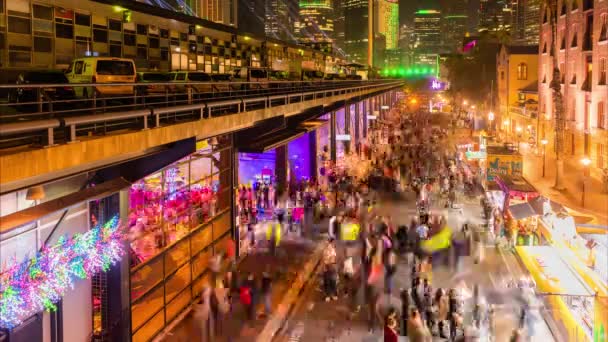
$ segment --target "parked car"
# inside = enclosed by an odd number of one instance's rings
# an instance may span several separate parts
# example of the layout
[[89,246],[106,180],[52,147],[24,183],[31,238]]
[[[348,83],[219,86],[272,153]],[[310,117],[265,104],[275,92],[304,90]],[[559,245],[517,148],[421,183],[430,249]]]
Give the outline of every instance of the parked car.
[[[15,104],[22,103],[37,102],[39,94],[42,101],[45,102],[44,106],[48,111],[48,102],[58,102],[53,105],[53,110],[62,107],[66,107],[70,104],[61,101],[74,100],[75,94],[73,87],[69,86],[68,80],[62,71],[58,70],[49,70],[47,71],[30,71],[19,74],[15,83],[20,87],[10,88],[8,96],[9,102]],[[37,104],[31,104],[30,106],[20,105],[18,109],[23,110],[36,108]],[[66,85],[64,86],[54,86],[38,88],[39,87],[29,87],[26,85],[42,85],[40,84],[57,85]]]
[[231,87],[231,83],[233,79],[232,75],[228,73],[224,73],[222,74],[213,74],[212,73],[211,78],[214,83],[213,82],[213,87],[215,92],[228,92],[232,90]]
[[153,71],[155,72],[138,72],[136,80],[138,84],[137,87],[137,91],[139,95],[160,94],[165,94],[169,86],[155,83],[166,83],[171,81],[171,75],[167,73]]
[[[207,73],[199,71],[178,71],[170,73],[171,82],[174,83],[174,90],[178,92],[187,92],[188,89],[192,89],[196,93],[211,93],[213,90],[213,81],[210,75]],[[190,84],[180,84],[181,83],[192,83]]]
[[[71,84],[88,83],[135,83],[136,79],[136,68],[134,62],[130,59],[106,57],[86,57],[76,59],[70,64],[65,74],[68,80]],[[134,95],[134,86],[125,85],[119,86],[74,87],[77,97],[92,98],[94,94],[97,96],[109,96]]]
[[243,67],[234,69],[233,76],[236,81],[245,82],[253,82],[247,86],[250,89],[264,89],[268,88],[269,82],[269,73],[266,68],[248,67]]
[[73,87],[69,86],[68,80],[62,71],[58,70],[49,70],[47,71],[32,71],[23,73],[18,75],[16,82],[17,85],[22,85],[24,87],[12,88],[11,97],[11,102],[30,102],[37,101],[37,87],[27,87],[26,84],[32,84],[36,85],[45,84],[55,85],[58,84],[64,84],[67,86],[57,86],[40,88],[43,100],[51,100],[55,101],[60,100],[66,100],[73,99],[75,96]]

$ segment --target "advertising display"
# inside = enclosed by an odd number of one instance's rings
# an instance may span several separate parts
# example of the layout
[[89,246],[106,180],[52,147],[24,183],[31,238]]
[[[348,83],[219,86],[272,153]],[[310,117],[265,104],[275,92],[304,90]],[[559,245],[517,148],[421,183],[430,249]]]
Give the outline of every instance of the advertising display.
[[495,154],[488,151],[487,156],[487,180],[489,181],[494,180],[494,176],[506,175],[515,176],[522,176],[523,166],[522,156],[519,154]]

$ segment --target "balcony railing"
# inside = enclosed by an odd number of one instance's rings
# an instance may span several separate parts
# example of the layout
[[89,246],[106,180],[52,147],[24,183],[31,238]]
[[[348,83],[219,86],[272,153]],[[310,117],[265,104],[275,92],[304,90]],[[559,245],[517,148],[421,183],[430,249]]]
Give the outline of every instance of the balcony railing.
[[511,113],[533,119],[536,119],[538,114],[538,110],[536,109],[529,108],[517,106],[513,106],[509,108]]
[[[222,84],[201,82],[173,83],[119,84],[70,84],[22,85],[0,85],[0,90],[21,94],[31,94],[27,101],[11,101],[0,104],[0,149],[49,146],[76,141],[82,136],[101,135],[122,130],[140,130],[255,110],[326,98],[337,95],[394,88],[400,86],[404,82],[392,80],[376,80],[370,81],[349,80],[345,81],[253,82],[231,82]],[[82,88],[94,89],[92,97],[86,98],[71,96],[65,99],[58,99],[50,93],[59,88],[74,88],[76,93],[82,93]],[[101,93],[117,93],[119,89],[128,95],[97,95]]]

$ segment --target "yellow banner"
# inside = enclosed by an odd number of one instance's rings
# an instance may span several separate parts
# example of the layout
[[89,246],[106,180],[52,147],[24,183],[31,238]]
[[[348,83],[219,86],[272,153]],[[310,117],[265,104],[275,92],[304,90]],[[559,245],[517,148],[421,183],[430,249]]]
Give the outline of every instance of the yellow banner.
[[341,239],[344,241],[356,241],[358,238],[360,231],[360,225],[356,223],[346,223],[341,225]]
[[452,229],[446,227],[441,231],[433,236],[429,239],[421,242],[421,246],[425,251],[430,253],[448,248],[451,244],[452,234]]

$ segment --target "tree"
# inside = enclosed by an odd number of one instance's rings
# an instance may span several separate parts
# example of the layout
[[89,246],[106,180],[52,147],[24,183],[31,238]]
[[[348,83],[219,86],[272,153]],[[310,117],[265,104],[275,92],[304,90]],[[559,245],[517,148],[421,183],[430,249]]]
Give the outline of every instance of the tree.
[[563,182],[563,155],[564,133],[565,126],[564,115],[563,96],[561,92],[561,79],[557,54],[557,51],[559,51],[557,35],[557,19],[558,15],[557,0],[544,0],[542,8],[544,12],[548,17],[551,30],[551,39],[550,54],[552,58],[553,69],[552,78],[550,82],[550,87],[552,90],[553,112],[555,121],[555,139],[554,139],[556,158],[556,176],[554,188],[558,190],[564,189]]

